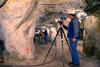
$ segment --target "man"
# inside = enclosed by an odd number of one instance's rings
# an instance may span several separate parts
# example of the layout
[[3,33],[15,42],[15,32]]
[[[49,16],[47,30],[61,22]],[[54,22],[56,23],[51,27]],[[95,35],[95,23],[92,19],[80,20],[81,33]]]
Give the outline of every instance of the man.
[[46,28],[44,32],[45,38],[45,43],[49,42],[48,41],[48,34]]
[[[69,39],[69,44],[72,58],[72,62],[68,63],[70,64],[74,64],[73,65],[79,66],[80,63],[78,54],[77,49],[77,43],[80,37],[80,24],[78,20],[78,19],[75,14],[69,14],[69,17],[71,20],[69,24],[68,30],[68,34],[67,35]],[[64,28],[67,29],[67,26],[63,25]]]

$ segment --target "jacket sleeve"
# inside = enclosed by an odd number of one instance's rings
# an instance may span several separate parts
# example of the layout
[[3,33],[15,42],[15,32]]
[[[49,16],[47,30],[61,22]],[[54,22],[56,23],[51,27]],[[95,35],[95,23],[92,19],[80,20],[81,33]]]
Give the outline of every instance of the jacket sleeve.
[[67,31],[68,27],[64,25],[63,25],[64,29],[66,29]]
[[73,20],[73,24],[74,32],[74,36],[72,37],[77,38],[79,34],[79,23],[78,19],[74,19],[76,20]]

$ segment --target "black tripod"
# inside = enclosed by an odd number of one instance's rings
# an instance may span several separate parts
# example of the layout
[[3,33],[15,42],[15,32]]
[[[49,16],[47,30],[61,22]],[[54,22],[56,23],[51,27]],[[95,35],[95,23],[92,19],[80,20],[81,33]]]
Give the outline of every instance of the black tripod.
[[[61,36],[62,48],[62,57],[63,67],[65,67],[64,64],[64,54],[63,41],[63,34],[67,43],[69,49],[69,46],[68,41],[66,37],[66,36],[62,27],[60,27],[57,32],[57,33],[55,37],[49,50],[48,51],[48,52],[45,58],[44,62],[44,64],[50,52],[55,41],[59,32],[60,32]],[[56,56],[56,55],[55,54],[55,56]]]

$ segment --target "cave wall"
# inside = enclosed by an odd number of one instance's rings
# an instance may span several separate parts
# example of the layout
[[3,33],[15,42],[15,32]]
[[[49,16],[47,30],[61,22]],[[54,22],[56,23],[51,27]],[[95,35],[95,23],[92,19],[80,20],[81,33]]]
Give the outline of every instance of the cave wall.
[[90,16],[86,16],[88,17],[86,18],[84,23],[85,31],[84,40],[83,49],[87,56],[91,57],[94,56],[98,57],[100,60],[100,53],[99,55],[100,48],[99,50],[100,46],[100,44],[99,46],[100,42],[99,43],[100,35],[99,37],[100,33],[100,29],[99,31],[100,27],[99,29],[100,25],[99,27],[100,22],[99,18],[100,20],[100,18],[96,16],[92,16],[94,15]]
[[86,54],[86,55],[90,57],[95,56],[99,59],[100,59],[100,52],[99,54],[100,50],[100,46],[99,43],[100,45],[99,39],[100,41],[100,17],[99,19],[100,15],[100,1],[98,0],[93,0],[95,1],[90,0],[86,0],[87,4],[87,8],[85,8],[85,10],[87,14],[87,16],[85,20],[84,25],[85,32],[84,39],[83,50]]
[[[0,23],[2,26],[2,30],[0,32],[1,32],[5,35],[4,36],[0,38],[2,39],[6,42],[5,43],[6,50],[12,58],[16,58],[14,57],[21,59],[25,58],[28,59],[33,59],[34,57],[35,48],[34,46],[33,39],[32,39],[34,36],[35,23],[34,23],[38,17],[40,12],[38,11],[41,11],[39,6],[38,8],[37,5],[37,1],[33,0],[35,1],[31,0],[23,0],[25,1],[19,0],[8,0],[6,4],[1,8],[0,9]],[[33,17],[34,16],[36,17]]]

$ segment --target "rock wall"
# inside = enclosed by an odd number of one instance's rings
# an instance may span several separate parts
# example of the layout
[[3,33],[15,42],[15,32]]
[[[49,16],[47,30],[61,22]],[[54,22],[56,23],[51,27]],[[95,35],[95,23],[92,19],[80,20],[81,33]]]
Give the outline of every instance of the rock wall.
[[91,0],[86,0],[87,4],[87,8],[84,10],[86,11],[88,15],[85,20],[84,25],[85,30],[84,41],[84,45],[83,43],[84,47],[83,45],[84,51],[87,55],[88,56],[90,57],[95,56],[99,59],[100,59],[100,52],[99,54],[100,50],[99,47],[100,49],[100,45],[98,44],[100,44],[99,39],[100,41],[100,35],[99,37],[100,33],[100,29],[99,31],[100,27],[100,17],[99,19],[100,15],[100,8],[99,4],[100,6],[100,1],[98,0],[93,1]]
[[84,41],[84,45],[83,43],[84,47],[83,45],[84,51],[87,55],[87,56],[92,57],[93,56],[97,56],[100,60],[100,56],[99,54],[100,48],[99,50],[100,46],[100,44],[99,46],[100,42],[99,42],[100,36],[99,38],[100,33],[99,29],[100,25],[99,27],[100,22],[99,18],[100,19],[100,18],[96,17],[97,16],[88,16],[85,21],[84,28],[85,26],[85,30]]
[[38,4],[37,0],[36,1],[34,0],[8,0],[5,6],[0,9],[0,23],[2,26],[2,28],[0,28],[1,29],[0,32],[1,32],[5,35],[2,37],[0,33],[1,38],[0,36],[0,38],[4,40],[5,40],[5,44],[6,50],[9,54],[11,56],[15,58],[16,57],[21,59],[26,58],[26,59],[30,59],[34,58],[35,47],[34,46],[33,39],[34,35],[35,23],[36,19],[39,17],[41,9],[40,10],[40,6],[37,6],[37,2]]

